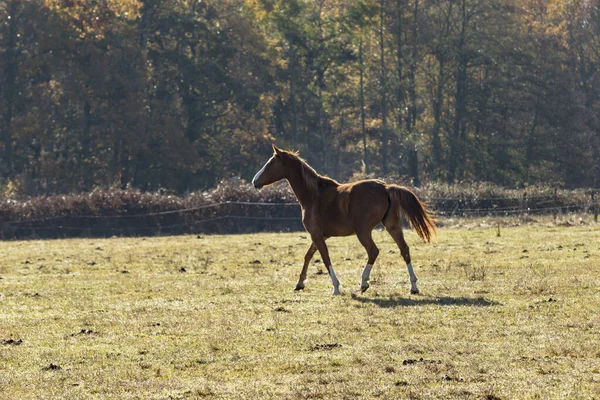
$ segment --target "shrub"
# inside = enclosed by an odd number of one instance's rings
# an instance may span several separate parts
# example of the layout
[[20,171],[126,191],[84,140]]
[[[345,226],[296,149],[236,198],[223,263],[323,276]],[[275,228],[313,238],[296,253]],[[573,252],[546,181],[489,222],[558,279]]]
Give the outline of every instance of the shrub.
[[[215,189],[203,192],[194,192],[182,196],[161,192],[144,192],[137,190],[97,190],[87,193],[32,198],[24,200],[0,200],[0,233],[3,238],[96,236],[177,234],[190,233],[242,233],[267,230],[276,231],[302,230],[300,211],[293,193],[286,182],[270,186],[258,191],[245,181],[238,179],[222,180]],[[415,189],[416,194],[429,203],[432,210],[440,216],[509,215],[528,213],[554,213],[572,211],[587,211],[590,205],[590,194],[584,190],[560,190],[547,186],[534,186],[521,190],[503,188],[487,183],[462,183],[454,185],[440,184],[430,184]]]

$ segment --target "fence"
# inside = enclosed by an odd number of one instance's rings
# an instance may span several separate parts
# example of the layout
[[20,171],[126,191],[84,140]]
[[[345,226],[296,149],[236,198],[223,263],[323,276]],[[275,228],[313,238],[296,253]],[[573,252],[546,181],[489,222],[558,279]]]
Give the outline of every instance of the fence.
[[300,208],[297,203],[223,202],[184,209],[126,215],[80,215],[68,214],[34,219],[3,221],[0,229],[1,239],[34,237],[45,238],[84,236],[88,237],[169,235],[199,233],[243,233],[272,230],[277,231],[296,231],[302,229]]
[[[297,203],[287,202],[274,203],[266,202],[249,202],[230,201],[182,209],[134,214],[102,215],[84,215],[68,214],[28,219],[18,219],[0,222],[0,239],[7,239],[77,237],[142,236],[213,233],[245,233],[263,231],[303,231],[300,208]],[[425,199],[430,205],[433,213],[439,217],[470,217],[550,214],[556,216],[567,213],[592,213],[596,222],[600,210],[598,199],[599,190],[591,190],[588,197],[566,202],[564,198],[558,198],[555,191],[552,196],[538,196],[528,197],[526,192],[520,197],[474,198],[435,198]]]
[[453,217],[478,216],[499,216],[522,215],[526,214],[531,215],[550,214],[557,215],[571,212],[588,213],[594,214],[594,219],[597,223],[599,209],[597,196],[600,190],[593,190],[589,191],[589,199],[572,200],[566,203],[564,198],[558,199],[556,189],[552,196],[528,196],[526,191],[522,197],[479,198],[471,199],[461,199],[433,198],[428,202],[435,205],[434,209],[437,215]]

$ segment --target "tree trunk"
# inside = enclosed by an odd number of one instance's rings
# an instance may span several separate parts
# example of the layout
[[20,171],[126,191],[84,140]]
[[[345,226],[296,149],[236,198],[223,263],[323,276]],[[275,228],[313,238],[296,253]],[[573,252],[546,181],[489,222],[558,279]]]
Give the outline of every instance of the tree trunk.
[[[120,176],[120,186],[124,189],[131,185],[136,185],[135,181],[138,159],[138,148],[135,140],[131,140],[131,134],[128,138],[123,136],[123,130],[118,130],[119,137],[115,139],[115,143],[119,148],[113,153],[116,157],[115,161],[117,166],[116,170]],[[139,26],[139,37],[138,46],[141,52],[144,63],[144,71],[147,81],[151,80],[149,64],[148,49],[148,39],[151,38],[155,28],[154,24],[156,8],[161,6],[159,0],[148,0],[143,2],[143,6]],[[138,123],[142,126],[136,128],[145,134],[150,131],[149,124],[151,117],[148,110],[152,108],[153,94],[151,87],[144,87],[140,90],[144,97],[142,107],[140,111],[142,118]]]
[[107,188],[111,188],[117,181],[121,179],[122,173],[120,167],[120,156],[122,144],[122,138],[120,134],[119,129],[115,129],[114,123],[111,121],[109,124],[109,128],[112,136],[111,157],[108,164],[108,169],[106,175],[106,182],[105,184]]
[[535,147],[536,143],[535,132],[538,125],[538,105],[536,104],[534,108],[534,115],[530,127],[526,140],[526,150],[524,166],[525,172],[525,182],[529,185],[530,171],[530,166],[535,153]]
[[457,61],[455,77],[456,81],[455,102],[455,111],[453,127],[453,134],[450,141],[450,153],[448,177],[449,181],[453,182],[457,179],[458,173],[458,165],[464,158],[461,152],[464,151],[462,145],[464,129],[464,120],[466,113],[467,79],[467,69],[468,59],[464,49],[466,32],[467,16],[466,4],[463,1],[462,8],[462,22],[461,31],[457,42],[456,59]]
[[361,122],[362,141],[363,147],[363,157],[364,171],[366,177],[369,172],[368,150],[367,147],[367,134],[365,124],[365,112],[364,89],[364,71],[363,48],[363,40],[361,35],[359,43],[359,70],[360,74],[359,93],[360,100]]
[[432,149],[434,178],[439,180],[441,168],[441,142],[439,134],[441,126],[441,113],[443,106],[443,93],[444,79],[445,57],[443,53],[439,53],[438,56],[439,65],[436,95],[433,106],[434,118],[434,125],[432,131]]
[[381,0],[380,11],[380,60],[381,82],[381,106],[382,128],[382,146],[381,150],[382,158],[382,175],[385,176],[388,172],[388,144],[389,140],[388,138],[387,115],[387,85],[386,76],[385,53],[385,36],[384,32],[385,22],[385,0]]
[[16,44],[17,32],[16,33],[17,25],[17,1],[13,0],[8,4],[8,14],[10,18],[8,22],[8,42],[5,54],[6,59],[5,78],[5,87],[6,109],[4,115],[4,134],[2,138],[4,143],[4,162],[7,176],[11,176],[13,172],[12,122],[13,112],[14,96],[16,84],[17,54]]
[[340,127],[335,136],[335,140],[334,140],[336,152],[335,150],[335,158],[333,175],[334,179],[338,179],[340,174],[340,161],[342,150],[342,142],[341,137],[346,128],[346,123],[345,118],[343,110],[340,114]]
[[453,127],[453,134],[450,142],[451,144],[449,166],[449,181],[454,182],[457,177],[458,173],[457,171],[459,162],[463,159],[462,155],[460,153],[465,149],[462,149],[462,134],[464,130],[464,119],[466,108],[465,100],[466,88],[466,60],[464,56],[460,54],[457,66],[456,77],[455,108],[455,113]]
[[328,166],[326,165],[327,161],[325,156],[326,154],[326,148],[324,127],[323,121],[323,117],[322,90],[320,84],[321,79],[319,77],[319,87],[317,91],[318,108],[317,113],[319,129],[320,144],[321,162],[322,167],[326,170]]
[[408,157],[409,161],[409,169],[411,177],[415,186],[419,186],[419,168],[418,161],[417,140],[415,131],[416,127],[417,108],[416,85],[415,79],[418,50],[418,21],[419,1],[415,0],[413,15],[412,38],[412,50],[409,77],[409,96],[410,102],[407,125],[407,132],[410,145]]
[[92,185],[90,161],[90,131],[92,123],[91,122],[91,108],[89,102],[86,100],[84,104],[83,111],[81,146],[81,161],[80,159],[81,166],[83,185],[84,190],[89,191]]
[[295,144],[298,140],[298,117],[296,97],[296,74],[295,70],[296,66],[296,57],[293,40],[290,39],[289,43],[290,45],[290,62],[289,66],[290,86],[290,102],[292,110],[292,139]]
[[131,165],[130,160],[128,149],[126,146],[121,146],[120,151],[120,155],[119,157],[121,166],[128,166],[123,168],[121,172],[120,183],[121,189],[126,189],[131,182],[132,178],[132,173],[133,169]]
[[[405,120],[404,112],[405,108],[405,91],[403,71],[404,56],[403,47],[404,40],[403,35],[403,29],[405,0],[397,0],[395,28],[396,50],[396,78],[398,82],[396,89],[397,113],[396,119],[397,123],[398,136],[400,137],[403,135],[403,124]],[[391,148],[392,159],[398,159],[402,150],[399,146],[397,137]]]

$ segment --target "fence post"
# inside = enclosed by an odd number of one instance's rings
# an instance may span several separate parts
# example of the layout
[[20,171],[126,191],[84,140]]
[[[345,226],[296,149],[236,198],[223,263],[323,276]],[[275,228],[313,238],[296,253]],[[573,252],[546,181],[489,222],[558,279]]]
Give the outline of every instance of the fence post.
[[527,214],[527,194],[526,190],[523,194],[522,207],[521,205],[522,211],[522,217],[523,215],[523,214]]
[[591,192],[591,196],[592,204],[594,215],[594,221],[597,222],[598,222],[598,218],[599,208],[595,201],[595,190],[592,190]]
[[557,188],[555,185],[553,193],[553,198],[552,207],[554,208],[553,215],[554,222],[556,222],[557,217],[558,213],[557,194]]

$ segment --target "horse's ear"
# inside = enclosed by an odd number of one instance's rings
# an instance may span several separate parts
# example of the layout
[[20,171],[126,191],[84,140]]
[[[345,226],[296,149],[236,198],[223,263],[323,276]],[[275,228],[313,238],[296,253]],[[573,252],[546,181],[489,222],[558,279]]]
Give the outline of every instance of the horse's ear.
[[273,144],[272,145],[273,149],[275,154],[280,154],[281,152],[282,151]]

